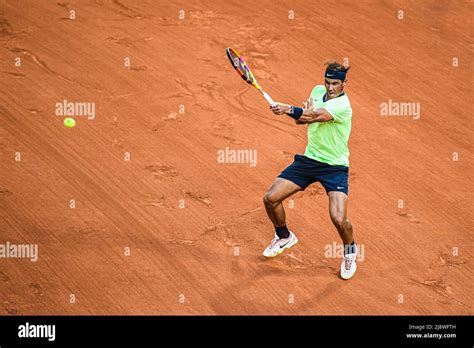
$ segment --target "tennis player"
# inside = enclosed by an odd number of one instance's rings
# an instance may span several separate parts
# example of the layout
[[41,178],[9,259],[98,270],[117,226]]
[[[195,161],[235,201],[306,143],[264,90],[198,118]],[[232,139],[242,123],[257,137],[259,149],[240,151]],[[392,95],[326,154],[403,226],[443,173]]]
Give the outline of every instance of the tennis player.
[[264,203],[267,213],[275,228],[275,237],[262,254],[266,257],[274,257],[296,244],[298,240],[295,234],[289,230],[286,224],[286,217],[282,201],[299,191],[304,190],[312,183],[319,181],[325,189],[329,199],[329,215],[344,244],[344,254],[340,270],[340,276],[344,279],[350,279],[356,271],[356,263],[357,249],[353,235],[353,229],[347,215],[349,157],[348,141],[351,129],[352,111],[348,96],[343,92],[347,82],[346,75],[349,68],[335,62],[330,62],[326,64],[325,77],[325,85],[318,85],[314,87],[308,99],[304,104],[304,108],[278,103],[270,109],[277,115],[285,114],[295,119],[296,125],[308,124],[308,142],[304,155],[296,154],[293,163],[284,170],[274,181],[264,196]]

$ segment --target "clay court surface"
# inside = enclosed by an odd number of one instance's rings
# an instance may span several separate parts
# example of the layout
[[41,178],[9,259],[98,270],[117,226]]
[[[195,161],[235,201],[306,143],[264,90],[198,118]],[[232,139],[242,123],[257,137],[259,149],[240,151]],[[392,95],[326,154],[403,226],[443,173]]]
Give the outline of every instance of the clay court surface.
[[[472,231],[473,222],[472,149],[472,1],[258,1],[0,1],[1,114],[0,243],[38,244],[38,262],[17,258],[0,258],[0,311],[2,315],[47,314],[145,314],[396,315],[473,314]],[[293,154],[305,152],[307,126],[296,126],[289,117],[273,115],[262,97],[236,75],[224,54],[228,45],[245,55],[258,80],[275,100],[300,105],[315,85],[323,83],[324,61],[348,58],[351,66],[347,90],[353,110],[349,199],[349,213],[357,243],[364,247],[364,257],[353,280],[339,280],[340,257],[325,255],[330,244],[340,241],[328,215],[327,196],[317,183],[285,204],[289,226],[298,236],[301,243],[278,257],[267,261],[260,255],[274,235],[262,203],[263,194],[277,175],[292,162]],[[55,103],[64,101],[96,103],[96,117],[76,116],[77,125],[70,129],[63,125],[64,116],[55,115]],[[381,116],[381,102],[418,102],[422,109],[419,119],[409,116]],[[217,162],[218,150],[257,150],[257,165]],[[15,66],[15,58],[21,58],[21,67]],[[396,18],[401,8],[405,18]],[[68,18],[73,9],[77,18]]]

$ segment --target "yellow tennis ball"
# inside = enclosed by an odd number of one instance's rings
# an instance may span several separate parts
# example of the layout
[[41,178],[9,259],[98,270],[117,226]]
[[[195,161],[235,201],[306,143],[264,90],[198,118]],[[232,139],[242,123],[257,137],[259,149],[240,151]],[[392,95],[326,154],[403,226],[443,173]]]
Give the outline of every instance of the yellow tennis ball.
[[76,123],[74,119],[72,118],[68,118],[64,119],[64,122],[63,122],[65,126],[69,128],[73,128],[74,127]]

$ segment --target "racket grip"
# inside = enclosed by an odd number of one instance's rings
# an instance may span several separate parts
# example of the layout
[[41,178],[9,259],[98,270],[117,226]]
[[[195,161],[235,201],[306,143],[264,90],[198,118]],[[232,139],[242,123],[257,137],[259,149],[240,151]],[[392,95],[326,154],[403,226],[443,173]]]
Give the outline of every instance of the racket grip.
[[262,91],[262,94],[265,99],[270,105],[272,107],[276,105],[276,104],[272,98],[264,91]]

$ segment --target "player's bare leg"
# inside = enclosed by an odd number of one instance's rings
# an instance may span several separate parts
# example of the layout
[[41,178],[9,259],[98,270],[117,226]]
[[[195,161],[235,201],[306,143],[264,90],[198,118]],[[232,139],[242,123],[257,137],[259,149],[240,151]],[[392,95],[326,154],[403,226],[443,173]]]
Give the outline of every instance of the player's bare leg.
[[267,214],[275,227],[275,232],[276,236],[265,250],[263,254],[267,257],[273,257],[296,244],[298,240],[293,232],[289,231],[286,226],[286,214],[282,202],[295,193],[301,190],[301,187],[288,180],[281,178],[276,178],[275,180],[265,194],[263,200]]
[[347,217],[347,196],[344,192],[332,191],[328,193],[329,199],[329,210],[331,219],[337,230],[344,244],[351,244],[353,241],[353,229],[351,224]]
[[302,189],[299,186],[288,180],[281,178],[276,178],[275,180],[265,194],[263,200],[267,214],[270,219],[275,227],[280,227],[286,225],[286,216],[284,208],[282,203],[285,199],[289,197]]
[[347,217],[347,195],[342,192],[332,191],[328,193],[329,199],[329,210],[331,219],[337,230],[344,244],[344,257],[341,266],[341,277],[344,279],[350,279],[354,274],[357,268],[356,264],[357,248],[354,241],[352,225]]

